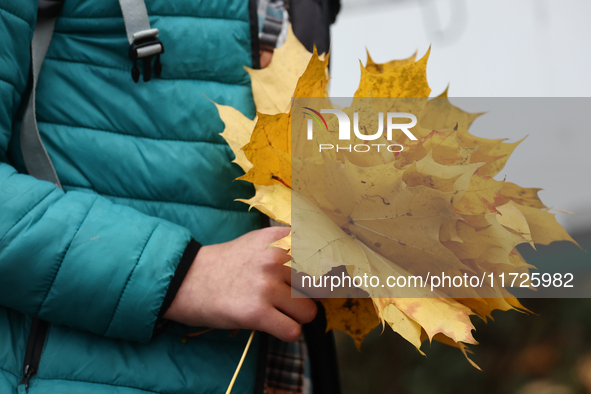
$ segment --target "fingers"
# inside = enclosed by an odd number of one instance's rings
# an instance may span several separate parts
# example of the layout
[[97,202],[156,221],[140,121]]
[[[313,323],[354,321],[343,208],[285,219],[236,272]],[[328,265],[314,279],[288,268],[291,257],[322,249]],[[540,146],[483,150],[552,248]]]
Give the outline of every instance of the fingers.
[[315,303],[298,291],[285,285],[279,287],[273,301],[273,306],[300,324],[303,324],[311,322],[317,314],[317,307]]
[[270,227],[259,230],[257,231],[260,231],[264,233],[268,238],[268,243],[270,244],[289,235],[291,229],[292,228],[288,227],[276,226],[278,227]]
[[298,339],[301,334],[301,325],[278,310],[273,308],[269,313],[267,319],[261,323],[260,330],[268,333],[285,342],[292,342]]
[[[317,313],[317,308],[315,302],[308,298],[291,298],[291,288],[285,285],[278,292],[274,306],[276,308],[272,308],[265,313],[265,319],[259,320],[257,325],[260,324],[258,329],[266,332],[285,342],[292,342],[298,339],[301,334],[301,324],[308,323],[313,320]],[[303,295],[299,294],[297,295],[303,297]]]
[[267,332],[281,340],[288,342],[294,341],[301,335],[301,324],[307,323],[313,320],[317,313],[316,303],[295,289],[293,299],[290,285],[292,277],[292,269],[283,265],[291,259],[285,250],[267,246],[274,242],[287,236],[290,232],[290,227],[273,227],[259,230],[249,233],[244,239],[245,247],[252,246],[254,251],[258,251],[258,257],[254,262],[259,268],[255,277],[262,280],[252,287],[255,292],[255,304],[243,309],[238,313],[244,316],[243,325]]
[[[288,255],[286,250],[274,247],[269,247],[265,252],[270,254],[270,261],[271,261],[278,266],[284,266],[284,264],[290,261],[291,257]],[[289,267],[287,267],[288,269],[289,271]]]
[[283,280],[287,285],[291,286],[293,275],[295,275],[295,270],[287,266],[283,265],[280,271],[280,275]]

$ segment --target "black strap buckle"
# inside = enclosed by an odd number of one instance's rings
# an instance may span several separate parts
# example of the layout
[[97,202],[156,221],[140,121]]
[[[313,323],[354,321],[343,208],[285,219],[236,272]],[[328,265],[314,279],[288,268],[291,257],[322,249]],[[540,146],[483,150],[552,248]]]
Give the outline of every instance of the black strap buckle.
[[129,57],[133,62],[133,67],[131,71],[132,77],[135,83],[139,82],[140,71],[137,65],[137,60],[143,60],[144,66],[144,76],[143,80],[147,82],[151,79],[152,73],[152,58],[156,57],[154,65],[154,74],[156,77],[160,77],[162,70],[162,65],[160,59],[160,55],[165,52],[163,44],[158,38],[153,36],[136,39],[134,41],[129,48]]

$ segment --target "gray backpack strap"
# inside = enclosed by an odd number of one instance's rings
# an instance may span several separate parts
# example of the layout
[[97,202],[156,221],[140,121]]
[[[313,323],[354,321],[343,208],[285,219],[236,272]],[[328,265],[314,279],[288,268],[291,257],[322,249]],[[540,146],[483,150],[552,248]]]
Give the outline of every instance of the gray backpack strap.
[[[40,180],[52,182],[61,188],[61,184],[51,160],[41,140],[36,119],[36,110],[35,106],[37,82],[54,30],[56,19],[62,8],[64,0],[39,0],[37,24],[35,28],[31,45],[31,63],[33,82],[31,92],[21,125],[20,134],[21,149],[25,165],[29,174]],[[136,83],[139,79],[140,72],[137,66],[137,60],[144,60],[144,81],[149,81],[151,77],[151,58],[156,56],[154,70],[156,77],[160,76],[162,69],[160,61],[160,54],[164,53],[164,47],[158,38],[158,29],[151,29],[144,0],[119,0],[123,15],[129,44],[129,58],[134,61],[132,76]]]
[[154,73],[156,77],[160,77],[162,70],[162,65],[160,61],[160,54],[164,53],[164,47],[161,41],[157,37],[159,33],[158,29],[151,28],[144,0],[119,0],[125,24],[128,40],[130,44],[129,53],[129,57],[134,63],[132,70],[132,78],[136,83],[139,81],[140,71],[137,65],[137,60],[143,60],[144,66],[144,82],[151,80],[152,68],[151,62],[154,55],[156,58],[154,65]]
[[36,119],[35,106],[36,90],[39,74],[52,37],[56,19],[54,18],[43,18],[39,17],[34,32],[31,47],[31,64],[33,81],[32,88],[28,103],[21,123],[20,136],[21,149],[25,165],[29,174],[38,179],[51,182],[62,188],[51,160],[42,142],[40,137]]

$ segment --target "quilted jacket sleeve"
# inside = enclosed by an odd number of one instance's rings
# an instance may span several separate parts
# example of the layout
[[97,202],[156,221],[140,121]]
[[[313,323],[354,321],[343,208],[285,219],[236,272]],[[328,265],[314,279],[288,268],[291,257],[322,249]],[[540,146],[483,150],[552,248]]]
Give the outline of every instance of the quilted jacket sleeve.
[[26,89],[30,58],[29,51],[36,15],[37,0],[0,0],[0,35],[3,43],[0,47],[0,304],[54,323],[90,331],[102,335],[129,340],[146,341],[151,338],[156,321],[177,268],[192,239],[188,230],[163,220],[145,215],[133,209],[117,205],[100,196],[77,192],[65,193],[50,183],[19,173],[7,163],[7,148],[16,113]]

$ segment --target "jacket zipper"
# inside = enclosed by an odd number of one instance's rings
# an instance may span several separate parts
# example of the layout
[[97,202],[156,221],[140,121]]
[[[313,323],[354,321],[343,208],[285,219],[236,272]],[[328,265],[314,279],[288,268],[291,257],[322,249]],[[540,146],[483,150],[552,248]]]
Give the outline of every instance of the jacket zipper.
[[29,385],[29,381],[37,372],[45,340],[49,325],[47,321],[42,320],[35,316],[32,321],[27,343],[23,367],[23,376],[19,384],[19,392],[22,392],[22,386],[26,392]]

